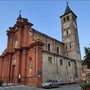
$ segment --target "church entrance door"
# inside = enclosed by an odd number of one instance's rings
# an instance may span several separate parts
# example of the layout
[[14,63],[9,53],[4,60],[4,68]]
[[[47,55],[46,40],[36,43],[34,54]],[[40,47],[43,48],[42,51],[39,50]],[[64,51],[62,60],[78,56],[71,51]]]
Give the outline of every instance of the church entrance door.
[[15,65],[13,65],[12,68],[12,81],[14,84],[15,79],[14,75],[15,71]]

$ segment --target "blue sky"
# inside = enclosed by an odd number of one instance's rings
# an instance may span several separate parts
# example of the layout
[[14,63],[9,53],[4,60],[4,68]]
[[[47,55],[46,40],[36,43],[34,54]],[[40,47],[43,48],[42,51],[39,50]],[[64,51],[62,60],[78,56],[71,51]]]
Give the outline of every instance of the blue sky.
[[[23,18],[28,18],[29,22],[33,23],[34,24],[33,27],[34,28],[39,31],[48,35],[58,40],[62,41],[61,28],[61,22],[59,17],[64,14],[65,8],[66,8],[66,4],[67,0],[5,0],[3,1],[1,0],[0,3],[0,54],[1,54],[3,50],[7,47],[7,37],[6,32],[8,29],[8,28],[13,26],[16,22],[16,20],[19,15],[19,11],[22,10],[21,14]],[[78,28],[79,39],[81,52],[82,59],[83,59],[84,53],[84,47],[89,47],[90,41],[90,28],[89,30],[90,24],[90,1],[88,0],[68,0],[69,1],[69,5],[73,12],[78,16],[77,20]]]

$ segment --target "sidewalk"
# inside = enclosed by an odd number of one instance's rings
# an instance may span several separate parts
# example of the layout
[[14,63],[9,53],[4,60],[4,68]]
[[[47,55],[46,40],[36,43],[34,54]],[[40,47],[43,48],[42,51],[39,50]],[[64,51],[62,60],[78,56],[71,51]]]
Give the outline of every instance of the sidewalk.
[[21,84],[15,83],[3,83],[2,85],[3,87],[8,86],[12,86],[19,85]]

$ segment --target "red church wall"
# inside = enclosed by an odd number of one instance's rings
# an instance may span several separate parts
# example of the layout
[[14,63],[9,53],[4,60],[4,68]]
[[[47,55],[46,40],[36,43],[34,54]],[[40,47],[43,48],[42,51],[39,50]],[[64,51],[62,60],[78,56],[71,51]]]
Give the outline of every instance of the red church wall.
[[[32,47],[30,50],[29,48],[28,55],[28,64],[29,62],[27,69],[27,78],[28,76],[27,80],[27,84],[29,84],[30,82],[30,84],[35,86],[36,84],[37,86],[37,78],[36,65],[36,46]],[[31,67],[30,65],[30,60],[32,60],[31,66],[32,65]],[[30,70],[31,68],[31,72]]]
[[[7,83],[11,82],[14,83],[18,83],[31,85],[37,87],[37,86],[41,86],[42,80],[42,47],[44,44],[42,41],[38,40],[31,36],[30,35],[30,29],[32,25],[32,24],[27,21],[27,19],[24,19],[23,18],[19,17],[17,20],[19,21],[13,26],[15,27],[13,27],[8,28],[11,29],[7,31],[8,39],[7,48],[5,52],[3,54],[4,58],[1,57],[0,60],[0,76],[6,84]],[[18,42],[15,47],[16,39]],[[20,21],[22,21],[22,18],[23,19],[23,24]],[[19,76],[21,76],[20,80],[19,81]]]
[[9,66],[8,68],[9,62],[7,57],[4,57],[2,70],[2,80],[3,78],[4,82],[8,82],[9,72],[8,73],[9,70]]
[[[30,85],[32,85],[32,86],[38,86],[38,84],[41,85],[42,82],[42,47],[41,46],[33,46],[32,48],[29,49],[29,51],[28,51],[28,59],[27,60],[29,60],[27,61],[27,80],[26,81],[27,81],[27,84],[29,84],[30,83]],[[39,70],[41,73],[40,73],[40,76],[38,81],[38,76],[37,73]],[[31,70],[30,70],[30,60],[32,60],[32,67],[31,67]],[[30,70],[30,71],[29,71]]]
[[0,80],[2,78],[2,74],[3,64],[3,57],[0,57]]
[[23,30],[20,26],[18,29],[17,35],[18,41],[18,46],[16,47],[20,48],[22,45],[22,41],[23,43],[22,38],[24,38],[23,35]]

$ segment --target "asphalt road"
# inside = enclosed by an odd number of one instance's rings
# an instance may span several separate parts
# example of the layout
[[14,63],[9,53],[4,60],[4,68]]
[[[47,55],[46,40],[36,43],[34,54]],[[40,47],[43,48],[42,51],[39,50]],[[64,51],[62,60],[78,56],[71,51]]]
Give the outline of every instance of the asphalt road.
[[0,90],[82,90],[78,84],[73,84],[69,85],[63,85],[58,88],[46,89],[40,88],[36,88],[28,86],[22,85],[10,86],[6,86],[0,87]]

